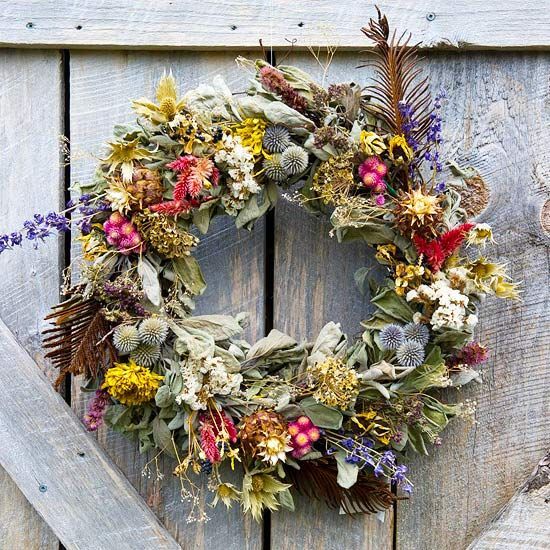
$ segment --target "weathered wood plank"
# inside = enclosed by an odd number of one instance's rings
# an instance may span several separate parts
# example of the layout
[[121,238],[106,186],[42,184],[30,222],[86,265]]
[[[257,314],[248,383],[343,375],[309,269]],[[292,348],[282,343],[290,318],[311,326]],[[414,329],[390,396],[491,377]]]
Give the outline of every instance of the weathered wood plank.
[[[45,212],[58,209],[63,199],[58,143],[58,136],[61,132],[62,100],[60,57],[58,52],[2,50],[0,54],[0,135],[0,163],[2,170],[0,185],[0,234],[19,228],[35,212]],[[61,244],[55,237],[35,250],[28,241],[24,249],[0,254],[0,315],[45,373],[49,370],[41,349],[40,334],[42,318],[59,295],[60,272],[62,268]],[[5,471],[0,467],[0,548],[23,548],[31,550],[58,550],[58,541],[52,531],[37,514]]]
[[469,546],[469,550],[519,550],[527,548],[541,550],[550,548],[550,524],[548,512],[548,504],[550,500],[550,451],[539,463],[530,477],[506,506],[476,540]]
[[[16,340],[4,323],[0,320],[0,397],[3,405],[0,411],[0,463],[14,480],[30,502],[53,530],[67,549],[89,550],[108,549],[148,550],[152,548],[175,550],[180,547],[158,521],[135,490],[104,453],[94,439],[90,438],[77,418],[39,370],[38,366]],[[11,540],[8,547],[14,547]]]
[[[343,328],[351,338],[360,331],[359,322],[368,316],[370,296],[361,296],[354,282],[354,272],[361,267],[376,267],[372,252],[362,244],[340,244],[329,237],[330,224],[325,220],[313,218],[296,204],[282,200],[276,207],[275,224],[274,327],[298,338],[313,339],[325,323],[331,321],[341,322]],[[356,518],[341,515],[321,504],[300,497],[296,502],[296,511],[292,513],[280,512],[272,515],[271,545],[274,550],[283,550],[289,548],[317,548],[325,550],[392,550],[393,524],[393,510],[385,511],[383,522],[374,516],[363,516]],[[331,65],[326,83],[348,81],[365,83],[367,72],[355,70],[357,55],[342,55]],[[321,80],[320,70],[308,54],[296,54],[284,61],[297,65]]]
[[[309,0],[298,2],[283,0],[205,0],[201,2],[176,2],[169,0],[158,0],[153,6],[146,0],[119,1],[115,0],[74,2],[67,0],[20,0],[15,3],[4,0],[0,3],[0,45],[51,47],[160,48],[256,48],[259,39],[277,48],[284,48],[296,41],[295,47],[304,48],[310,45],[337,45],[343,48],[364,48],[368,45],[359,30],[375,12],[373,1],[362,2],[360,8],[355,0],[336,3],[330,0]],[[396,28],[413,32],[415,39],[423,41],[427,47],[472,49],[487,48],[548,48],[550,44],[550,5],[548,0],[523,2],[519,10],[516,2],[492,0],[426,0],[414,2],[401,1],[377,3],[387,14]]]
[[[153,95],[155,86],[164,69],[172,69],[182,92],[212,78],[217,74],[223,74],[233,90],[244,89],[243,79],[247,76],[233,64],[236,54],[96,53],[74,51],[71,55],[71,122],[73,155],[72,174],[75,181],[91,177],[97,160],[79,155],[84,151],[99,153],[103,142],[110,137],[114,124],[132,121],[134,117],[131,111],[129,99]],[[147,500],[164,524],[185,548],[197,548],[256,549],[261,547],[261,527],[249,519],[243,520],[239,509],[234,507],[229,513],[222,506],[211,510],[203,497],[199,510],[205,510],[212,519],[207,523],[187,523],[189,504],[181,502],[179,481],[172,476],[174,462],[169,459],[159,461],[159,471],[165,478],[161,481],[157,478],[155,462],[151,464],[151,475],[142,475],[143,467],[152,456],[139,456],[137,444],[104,429],[99,435],[101,443],[134,485]],[[197,300],[197,313],[236,313],[243,310],[251,313],[248,337],[257,338],[263,335],[264,313],[264,224],[260,222],[253,233],[235,230],[233,220],[216,220],[208,235],[202,237],[198,253],[208,286],[204,295]],[[75,409],[82,411],[85,406],[85,400],[75,387],[73,402]]]
[[550,445],[548,426],[550,371],[550,310],[548,236],[540,227],[540,211],[548,192],[547,182],[550,171],[550,155],[546,144],[550,122],[548,87],[550,58],[547,54],[447,55],[430,57],[428,65],[434,89],[441,85],[447,89],[449,100],[444,112],[447,148],[451,155],[464,163],[475,165],[491,188],[491,201],[479,220],[492,224],[498,245],[489,251],[497,261],[508,264],[514,279],[524,281],[523,302],[514,304],[489,299],[481,306],[478,338],[492,350],[482,386],[465,389],[457,398],[477,400],[476,424],[472,428],[458,420],[443,435],[443,445],[429,457],[413,461],[411,477],[416,480],[416,489],[409,503],[399,503],[397,513],[397,541],[399,550],[453,550],[466,547],[507,502]]

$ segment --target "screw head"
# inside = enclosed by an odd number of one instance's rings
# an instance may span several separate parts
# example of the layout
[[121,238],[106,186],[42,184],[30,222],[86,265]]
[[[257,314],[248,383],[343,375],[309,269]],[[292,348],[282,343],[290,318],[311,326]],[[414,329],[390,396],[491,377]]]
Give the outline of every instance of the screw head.
[[432,12],[430,12],[426,14],[426,18],[428,21],[432,21],[435,20],[436,16],[436,14]]
[[45,493],[47,490],[47,485],[46,485],[42,483],[39,486],[39,490],[41,493]]
[[31,29],[35,26],[33,22],[29,22],[26,24],[26,28]]

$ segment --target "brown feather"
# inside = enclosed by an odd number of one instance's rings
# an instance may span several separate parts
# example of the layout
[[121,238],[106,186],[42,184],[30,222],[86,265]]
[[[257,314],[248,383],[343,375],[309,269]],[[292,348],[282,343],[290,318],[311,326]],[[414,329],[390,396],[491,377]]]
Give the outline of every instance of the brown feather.
[[386,482],[371,475],[361,472],[356,483],[348,489],[342,488],[337,482],[337,466],[333,463],[321,459],[300,461],[300,470],[289,467],[285,470],[289,481],[296,491],[304,496],[324,502],[331,508],[341,509],[346,513],[351,515],[364,513],[371,514],[390,508],[397,498],[391,491],[390,487]]
[[111,366],[116,357],[114,348],[107,336],[111,328],[101,312],[101,304],[93,299],[85,299],[79,296],[74,296],[66,301],[53,307],[46,320],[53,320],[53,327],[43,331],[45,349],[50,350],[46,355],[60,371],[59,375],[55,382],[56,389],[70,372],[75,375],[83,375],[88,378],[96,377]]
[[360,67],[373,66],[375,70],[374,84],[365,88],[365,95],[371,99],[364,105],[366,109],[385,123],[390,131],[395,134],[404,134],[403,126],[404,120],[399,108],[399,103],[403,102],[414,109],[414,117],[418,124],[414,132],[414,138],[420,142],[426,135],[430,126],[430,115],[433,111],[430,92],[427,78],[421,79],[422,70],[418,65],[419,60],[418,51],[419,44],[409,45],[412,35],[404,33],[397,38],[394,30],[390,37],[390,29],[387,19],[377,7],[378,16],[377,20],[370,19],[368,26],[361,29],[364,34],[375,43],[374,61],[365,63]]

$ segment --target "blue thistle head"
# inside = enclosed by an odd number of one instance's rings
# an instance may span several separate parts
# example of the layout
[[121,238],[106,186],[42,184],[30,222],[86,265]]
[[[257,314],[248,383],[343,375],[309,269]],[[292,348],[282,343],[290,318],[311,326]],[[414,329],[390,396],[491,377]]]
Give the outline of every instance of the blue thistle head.
[[270,153],[281,153],[292,144],[289,131],[284,125],[276,124],[266,128],[263,140],[263,147]]
[[403,330],[406,339],[411,340],[417,342],[423,346],[427,344],[429,340],[430,334],[428,327],[424,324],[416,323],[413,322],[406,324]]
[[425,356],[424,347],[418,342],[411,340],[407,340],[397,349],[396,354],[397,361],[400,366],[408,368],[414,368],[419,366],[423,363]]
[[389,324],[384,327],[380,332],[379,336],[381,345],[383,349],[388,350],[396,350],[400,345],[404,343],[405,337],[403,329],[400,325],[394,324]]

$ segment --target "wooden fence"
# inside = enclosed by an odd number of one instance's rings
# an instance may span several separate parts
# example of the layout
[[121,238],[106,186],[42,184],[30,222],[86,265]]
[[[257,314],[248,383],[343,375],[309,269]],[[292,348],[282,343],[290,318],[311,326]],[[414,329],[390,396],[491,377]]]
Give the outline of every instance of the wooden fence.
[[[498,236],[497,257],[510,265],[514,278],[524,281],[524,301],[514,305],[488,300],[482,310],[478,336],[493,350],[483,385],[464,392],[464,397],[477,400],[477,421],[473,427],[456,422],[445,434],[444,446],[411,464],[417,489],[412,499],[385,513],[383,520],[373,517],[351,519],[300,498],[296,513],[277,512],[263,526],[242,518],[239,510],[210,509],[208,523],[187,523],[187,504],[181,502],[178,481],[171,478],[171,462],[163,463],[164,481],[142,473],[149,457],[139,455],[136,445],[104,430],[98,435],[100,443],[182,548],[275,549],[311,548],[342,549],[457,550],[475,541],[474,548],[550,548],[548,512],[548,466],[542,463],[536,488],[529,484],[487,534],[480,534],[513,495],[550,446],[549,293],[549,231],[550,151],[550,1],[476,0],[394,1],[380,4],[394,25],[425,41],[425,66],[435,90],[444,86],[450,99],[445,109],[446,148],[452,157],[478,168],[491,189],[490,203],[478,220],[490,222]],[[321,78],[321,70],[305,47],[328,44],[341,46],[330,68],[327,80],[367,82],[369,70],[355,68],[368,46],[358,29],[375,13],[372,1],[214,0],[189,1],[101,0],[72,2],[65,0],[0,0],[0,169],[0,233],[20,225],[33,213],[58,209],[65,202],[70,184],[90,177],[102,145],[115,125],[132,119],[128,98],[151,96],[162,70],[171,68],[183,90],[221,73],[234,91],[243,90],[248,75],[233,62],[236,55],[259,56],[258,39],[273,50],[274,59],[294,63]],[[339,246],[329,238],[327,223],[311,218],[292,203],[283,201],[250,233],[233,229],[229,221],[219,221],[202,241],[199,254],[209,286],[199,303],[200,312],[251,312],[250,338],[257,338],[273,325],[299,338],[313,335],[328,319],[339,319],[347,331],[355,332],[368,310],[368,300],[353,289],[354,270],[372,263],[371,252],[361,245]],[[0,256],[0,317],[46,374],[50,373],[39,344],[44,315],[58,298],[62,269],[70,262],[71,244],[52,240],[35,251],[30,248]],[[44,506],[37,503],[40,485],[64,487],[77,472],[72,467],[47,470],[34,489],[24,487],[26,498],[4,470],[0,470],[0,549],[60,549],[59,536],[67,548],[94,548],[66,537],[56,521],[48,523],[41,519],[64,509],[66,495],[61,491]],[[0,455],[14,480],[32,479],[41,457],[22,445],[16,465],[8,448]],[[52,423],[27,418],[20,428],[46,433],[66,417],[35,409]],[[0,397],[22,388],[17,372],[5,369]],[[72,158],[69,167],[61,163],[59,135],[71,137]],[[74,380],[69,404],[79,416],[86,404]],[[95,548],[137,548],[130,538],[116,544],[98,539]],[[529,528],[515,529],[526,517],[516,509],[527,500],[531,507]],[[47,437],[52,453],[67,444],[61,430],[57,438]],[[0,351],[10,350],[27,366],[29,360],[4,343]],[[72,503],[77,508],[93,502],[84,495]],[[139,517],[147,518],[146,509],[133,503]],[[9,429],[0,421],[0,442]],[[10,400],[1,402],[5,420]],[[84,508],[67,521],[77,521]],[[89,451],[102,461],[99,449]],[[98,491],[90,479],[89,491]]]

